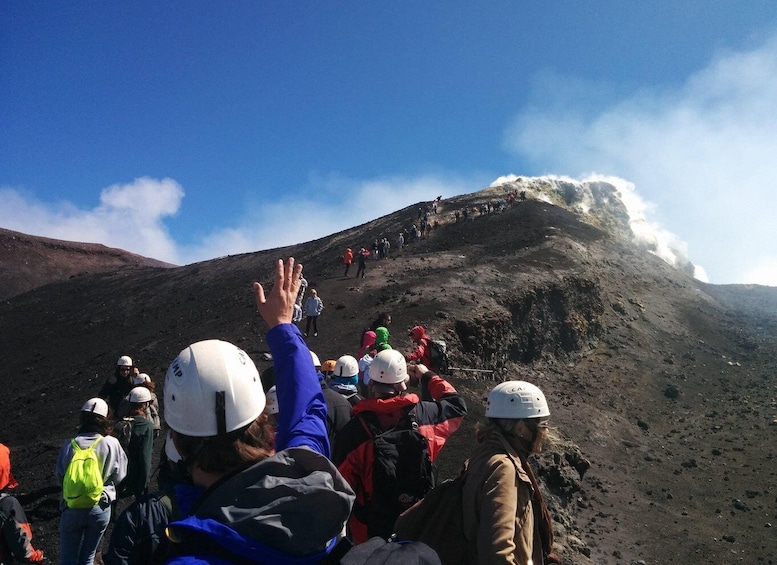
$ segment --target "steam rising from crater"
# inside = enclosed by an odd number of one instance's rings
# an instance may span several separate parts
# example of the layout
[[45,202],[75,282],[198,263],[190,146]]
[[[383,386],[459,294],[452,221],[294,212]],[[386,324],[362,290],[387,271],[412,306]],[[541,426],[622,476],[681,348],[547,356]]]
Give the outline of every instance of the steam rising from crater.
[[491,183],[492,187],[507,185],[520,191],[525,190],[528,197],[565,207],[588,218],[588,220],[622,237],[626,237],[639,246],[654,254],[669,264],[690,274],[701,281],[708,282],[706,273],[702,267],[695,265],[690,261],[687,244],[674,234],[647,218],[653,210],[653,206],[638,195],[634,184],[619,177],[592,174],[581,180],[563,176],[523,177],[508,175],[500,177]]

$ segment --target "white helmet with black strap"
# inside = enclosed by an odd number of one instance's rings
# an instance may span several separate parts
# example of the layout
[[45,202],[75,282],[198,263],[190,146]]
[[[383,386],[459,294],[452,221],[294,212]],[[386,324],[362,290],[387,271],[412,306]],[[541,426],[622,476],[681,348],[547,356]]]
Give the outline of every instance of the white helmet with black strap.
[[359,371],[358,361],[352,355],[343,355],[336,361],[333,373],[333,377],[344,378],[351,378],[358,375]]
[[231,343],[215,339],[194,343],[182,351],[171,364],[166,375],[164,387],[165,420],[170,428],[183,435],[194,437],[206,437],[221,436],[246,426],[255,420],[266,406],[266,400],[260,377],[255,365],[246,353]]

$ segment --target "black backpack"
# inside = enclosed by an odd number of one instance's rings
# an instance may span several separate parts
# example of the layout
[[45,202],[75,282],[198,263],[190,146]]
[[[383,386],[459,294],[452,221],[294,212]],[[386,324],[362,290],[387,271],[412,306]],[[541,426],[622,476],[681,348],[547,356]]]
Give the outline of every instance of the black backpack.
[[113,429],[113,434],[119,442],[126,453],[128,453],[133,430],[134,420],[132,417],[126,417],[115,421]]
[[432,364],[431,368],[442,374],[447,374],[449,370],[449,362],[447,352],[447,346],[446,342],[441,340],[429,339],[428,343],[430,352],[429,356]]
[[[103,555],[104,563],[112,565],[118,563],[137,565],[159,562],[165,552],[167,541],[165,530],[173,512],[173,508],[171,496],[163,492],[146,495],[132,503],[118,518],[115,523],[108,550]],[[159,559],[154,560],[155,552]]]
[[391,535],[394,523],[398,516],[424,497],[434,486],[434,473],[429,451],[428,439],[419,432],[413,406],[409,408],[396,426],[386,431],[381,430],[377,415],[373,412],[363,412],[357,416],[373,440],[372,495],[363,510],[364,515],[360,516],[362,509],[353,508],[357,517],[367,525],[368,537],[379,536],[386,539]]

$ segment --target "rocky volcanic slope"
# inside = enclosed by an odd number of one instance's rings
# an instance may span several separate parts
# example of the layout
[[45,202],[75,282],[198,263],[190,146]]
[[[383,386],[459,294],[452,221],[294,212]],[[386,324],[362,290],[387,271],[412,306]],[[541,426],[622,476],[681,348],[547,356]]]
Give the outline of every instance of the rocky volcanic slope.
[[170,264],[133,254],[120,249],[110,248],[100,244],[81,243],[57,240],[29,235],[0,228],[0,300],[15,296],[52,282],[64,281],[76,276],[117,270],[122,268],[144,266],[173,267]]
[[559,549],[566,563],[772,563],[777,552],[775,529],[774,457],[775,453],[774,342],[767,332],[752,331],[752,321],[733,309],[731,297],[711,296],[706,287],[621,239],[586,223],[565,208],[534,200],[519,203],[500,214],[478,217],[468,223],[453,223],[452,211],[499,196],[498,188],[442,201],[441,225],[428,240],[418,241],[386,260],[370,262],[365,279],[343,278],[340,256],[345,246],[358,247],[415,222],[415,206],[347,231],[294,247],[229,257],[174,269],[136,268],[78,277],[15,296],[0,306],[0,368],[4,392],[0,400],[4,421],[0,440],[11,447],[15,470],[40,544],[55,559],[57,550],[56,485],[52,475],[57,449],[73,430],[81,402],[96,392],[120,354],[131,354],[161,387],[168,362],[189,342],[216,337],[240,344],[264,368],[264,326],[255,312],[250,281],[269,282],[274,259],[292,254],[305,265],[304,275],[326,303],[318,336],[308,343],[324,360],[357,350],[359,331],[384,309],[393,312],[392,345],[407,349],[406,328],[421,322],[449,343],[454,366],[494,372],[455,371],[450,379],[469,399],[470,415],[442,452],[439,462],[441,476],[453,476],[471,448],[474,424],[483,414],[483,397],[498,379],[526,379],[543,387],[551,405],[556,440],[537,460],[537,470],[555,520]]

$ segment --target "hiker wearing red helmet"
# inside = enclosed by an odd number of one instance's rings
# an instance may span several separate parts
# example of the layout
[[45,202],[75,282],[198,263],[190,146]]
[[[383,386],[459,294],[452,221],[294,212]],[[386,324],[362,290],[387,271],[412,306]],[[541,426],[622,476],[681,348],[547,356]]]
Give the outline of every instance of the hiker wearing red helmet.
[[415,349],[410,353],[406,355],[406,361],[411,362],[417,362],[438,371],[440,369],[432,363],[431,354],[430,341],[423,326],[417,325],[412,328],[409,333],[412,340],[415,345]]

